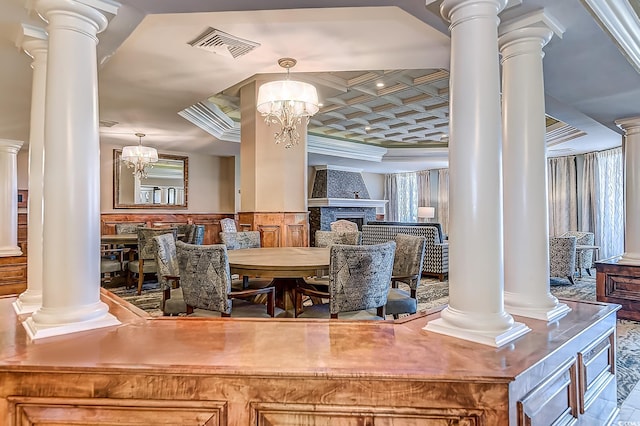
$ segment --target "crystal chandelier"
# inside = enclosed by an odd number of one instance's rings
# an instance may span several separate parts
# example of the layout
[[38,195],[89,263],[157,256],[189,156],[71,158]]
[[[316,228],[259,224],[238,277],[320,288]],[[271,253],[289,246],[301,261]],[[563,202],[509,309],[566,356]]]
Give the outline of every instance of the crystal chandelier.
[[319,111],[317,89],[311,84],[290,80],[290,69],[298,62],[292,58],[283,58],[278,60],[279,65],[287,70],[286,79],[281,81],[266,82],[258,88],[257,109],[265,118],[267,125],[276,124],[280,126],[280,131],[275,133],[275,144],[284,143],[285,148],[289,148],[299,143],[300,135],[296,126],[304,121],[306,125],[311,116]]
[[128,168],[133,168],[133,174],[140,179],[146,179],[148,174],[148,169],[152,168],[154,163],[158,161],[158,156],[157,151],[155,148],[143,146],[141,141],[145,134],[141,133],[135,133],[135,136],[139,137],[139,145],[127,146],[123,147],[121,158]]

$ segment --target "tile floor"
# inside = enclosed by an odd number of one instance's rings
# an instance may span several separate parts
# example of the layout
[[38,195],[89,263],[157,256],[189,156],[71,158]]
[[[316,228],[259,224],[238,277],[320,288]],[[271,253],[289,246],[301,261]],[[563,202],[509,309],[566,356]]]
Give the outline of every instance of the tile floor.
[[638,383],[624,401],[619,413],[617,426],[640,426],[640,383]]

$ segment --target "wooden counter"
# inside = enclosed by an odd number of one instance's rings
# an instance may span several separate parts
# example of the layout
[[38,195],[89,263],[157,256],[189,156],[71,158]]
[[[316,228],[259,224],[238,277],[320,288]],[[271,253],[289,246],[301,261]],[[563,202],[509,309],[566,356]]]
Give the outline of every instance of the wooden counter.
[[0,424],[75,424],[110,425],[127,420],[127,424],[332,425],[467,425],[550,424],[553,419],[577,420],[577,424],[608,424],[616,413],[615,348],[615,305],[567,302],[573,311],[555,323],[521,319],[534,331],[499,349],[422,331],[428,319],[437,318],[438,314],[413,316],[409,320],[392,322],[352,322],[336,320],[268,319],[152,318],[103,289],[102,298],[123,324],[120,326],[30,342],[10,304],[15,298],[0,298]]

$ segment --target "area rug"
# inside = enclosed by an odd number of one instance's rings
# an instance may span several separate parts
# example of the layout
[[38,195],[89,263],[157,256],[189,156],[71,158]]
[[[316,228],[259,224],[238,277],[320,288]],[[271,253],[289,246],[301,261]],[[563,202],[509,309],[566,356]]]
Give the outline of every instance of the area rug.
[[[640,357],[636,354],[640,353],[640,322],[617,319],[617,358],[616,362],[617,396],[618,405],[622,404],[636,384],[640,381]],[[568,280],[552,279],[550,289],[551,293],[558,298],[585,301],[596,301],[595,291],[596,283],[594,276],[583,275],[583,277],[574,279],[575,285],[571,284]],[[448,282],[440,282],[434,279],[423,278],[417,292],[418,298],[418,310],[425,310],[448,304]]]
[[[621,405],[635,385],[640,381],[640,358],[636,355],[640,350],[640,323],[626,320],[617,320],[617,356],[616,367],[618,404]],[[142,294],[137,296],[137,288],[116,287],[108,289],[113,293],[146,311],[152,316],[162,316],[161,304],[162,296],[158,282],[144,282]],[[595,301],[595,277],[587,276],[575,279],[575,285],[571,285],[568,280],[552,280],[550,290],[557,298],[588,301]],[[448,282],[440,282],[435,279],[423,278],[417,292],[418,300],[418,310],[426,310],[448,304],[449,295]]]

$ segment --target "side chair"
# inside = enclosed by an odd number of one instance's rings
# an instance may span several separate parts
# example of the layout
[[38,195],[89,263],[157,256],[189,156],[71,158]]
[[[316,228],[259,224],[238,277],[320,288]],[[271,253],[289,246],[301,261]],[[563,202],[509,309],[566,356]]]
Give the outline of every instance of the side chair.
[[[232,316],[265,317],[273,317],[275,313],[275,291],[274,287],[236,291],[232,291],[230,270],[226,246],[221,244],[209,245],[193,245],[178,241],[176,246],[181,287],[188,315],[197,316],[218,316],[227,317]],[[262,294],[268,295],[266,305],[244,300]]]
[[[253,248],[260,248],[261,244],[260,231],[242,231],[240,232],[221,232],[220,235],[222,242],[228,250],[233,250]],[[270,279],[251,278],[247,276],[243,276],[241,280],[233,280],[233,287],[237,289],[258,288],[263,288],[271,285],[272,280]]]
[[[392,315],[397,319],[399,314],[412,314],[417,312],[417,290],[422,273],[423,261],[426,249],[426,238],[423,236],[415,236],[403,234],[397,234],[395,238],[396,247],[393,265],[393,271],[391,279],[391,287],[389,291],[386,307],[386,313]],[[403,283],[409,286],[409,291],[399,288],[398,283]]]
[[153,237],[155,248],[155,260],[157,268],[158,281],[163,292],[163,295],[161,307],[164,315],[174,315],[186,313],[187,309],[184,300],[180,286],[179,270],[177,257],[176,242],[172,234],[161,234]]
[[329,224],[332,231],[345,232],[351,232],[358,231],[358,225],[354,222],[344,219],[340,219]]
[[127,284],[131,287],[132,281],[132,275],[137,273],[137,295],[141,294],[145,274],[157,274],[157,266],[155,260],[155,246],[153,240],[154,236],[165,234],[171,234],[175,240],[177,237],[177,228],[138,228],[138,243],[137,248],[138,258],[135,260],[130,260],[128,266]]
[[237,232],[237,228],[235,220],[230,218],[224,218],[219,220],[222,232]]
[[[310,318],[329,318],[384,320],[386,315],[385,310],[393,268],[393,262],[396,242],[390,241],[385,243],[365,246],[347,245],[336,244],[330,247],[329,292],[323,292],[298,285],[294,291],[295,307],[294,311],[295,317]],[[328,299],[330,303],[318,304],[302,307],[302,295]]]

